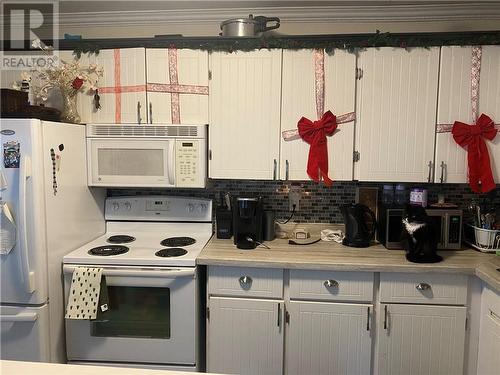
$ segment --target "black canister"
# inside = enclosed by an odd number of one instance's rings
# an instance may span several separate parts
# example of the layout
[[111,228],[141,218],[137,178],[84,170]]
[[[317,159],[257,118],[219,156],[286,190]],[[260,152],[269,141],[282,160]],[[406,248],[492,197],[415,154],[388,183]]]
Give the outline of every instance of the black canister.
[[266,241],[271,241],[275,239],[275,212],[270,210],[267,210],[263,211],[263,240]]

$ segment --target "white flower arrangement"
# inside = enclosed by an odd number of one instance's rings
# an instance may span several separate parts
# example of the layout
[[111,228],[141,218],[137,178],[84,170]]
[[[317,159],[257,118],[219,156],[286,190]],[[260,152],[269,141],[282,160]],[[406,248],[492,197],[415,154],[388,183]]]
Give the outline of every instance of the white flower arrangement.
[[[90,94],[96,92],[98,79],[103,76],[103,69],[95,64],[91,64],[83,67],[77,59],[69,63],[59,58],[59,66],[42,69],[40,68],[21,73],[21,80],[29,82],[33,90],[34,97],[43,101],[47,101],[49,91],[54,88],[58,88],[67,92],[69,90],[75,94],[80,91],[86,90]],[[32,47],[37,48],[47,53],[52,50],[52,47],[44,45],[39,38],[32,41]],[[12,85],[14,89],[21,89],[20,83],[16,82]]]

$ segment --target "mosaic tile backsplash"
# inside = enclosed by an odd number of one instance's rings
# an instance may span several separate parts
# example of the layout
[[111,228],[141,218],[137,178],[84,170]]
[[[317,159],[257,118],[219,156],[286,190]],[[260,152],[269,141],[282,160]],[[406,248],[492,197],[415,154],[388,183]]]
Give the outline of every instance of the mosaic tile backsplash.
[[[209,180],[206,189],[108,189],[108,196],[139,195],[165,195],[209,198],[214,200],[214,209],[219,202],[219,194],[228,192],[233,196],[262,196],[264,200],[264,209],[275,210],[277,219],[283,220],[289,217],[288,191],[291,185],[299,185],[303,191],[299,211],[295,213],[293,221],[307,223],[343,223],[339,207],[346,204],[355,202],[356,188],[362,186],[379,187],[381,193],[383,183],[353,182],[334,182],[333,186],[329,187],[309,181],[302,182],[243,180],[233,180],[217,179]],[[461,208],[466,209],[469,203],[473,200],[482,205],[500,207],[500,197],[496,194],[496,190],[486,195],[478,195],[472,192],[467,184],[418,184],[406,183],[405,185],[408,202],[410,189],[414,187],[422,187],[428,189],[428,203],[437,202],[437,194],[444,194],[447,202],[455,203]]]

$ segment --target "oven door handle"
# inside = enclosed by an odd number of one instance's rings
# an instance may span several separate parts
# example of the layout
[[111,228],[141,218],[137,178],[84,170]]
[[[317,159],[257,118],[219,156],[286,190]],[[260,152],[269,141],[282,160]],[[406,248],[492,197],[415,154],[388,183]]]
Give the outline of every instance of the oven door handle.
[[[196,275],[195,274],[195,269],[171,269],[163,270],[155,269],[157,270],[139,269],[111,269],[103,268],[102,274],[105,276],[111,276],[134,277],[147,277],[172,278],[192,276]],[[72,273],[78,266],[63,265],[63,273]]]

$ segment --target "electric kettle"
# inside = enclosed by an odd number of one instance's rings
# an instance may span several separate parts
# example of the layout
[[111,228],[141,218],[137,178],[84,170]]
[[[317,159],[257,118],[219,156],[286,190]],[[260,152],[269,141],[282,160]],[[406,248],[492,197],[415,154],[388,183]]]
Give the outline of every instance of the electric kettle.
[[362,247],[367,247],[370,245],[370,241],[374,238],[376,227],[376,221],[375,214],[367,206],[360,204],[350,204],[352,205],[341,206],[341,212],[344,218],[345,230],[345,236],[342,245],[361,248]]

